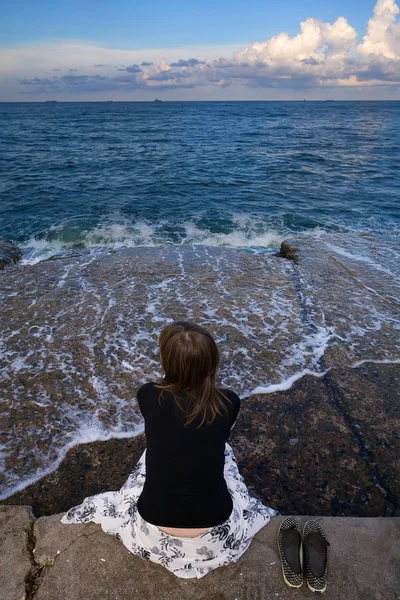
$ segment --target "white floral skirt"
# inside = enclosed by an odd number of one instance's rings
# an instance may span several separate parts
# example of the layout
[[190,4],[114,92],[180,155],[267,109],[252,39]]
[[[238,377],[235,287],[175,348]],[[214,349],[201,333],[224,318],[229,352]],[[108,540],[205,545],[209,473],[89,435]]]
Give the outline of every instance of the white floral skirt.
[[194,538],[188,538],[173,536],[160,531],[157,527],[143,520],[137,509],[137,501],[142,491],[146,476],[145,463],[145,450],[135,468],[120,491],[104,493],[86,498],[82,504],[72,508],[62,517],[61,522],[66,524],[94,522],[100,524],[105,532],[117,537],[132,553],[144,559],[148,559],[165,567],[175,575],[181,578],[201,578],[217,567],[228,565],[237,562],[248,548],[254,535],[278,512],[267,507],[250,495],[242,477],[239,472],[232,448],[226,443],[225,456],[224,476],[233,501],[233,509],[229,518],[223,524],[212,527],[204,533]]

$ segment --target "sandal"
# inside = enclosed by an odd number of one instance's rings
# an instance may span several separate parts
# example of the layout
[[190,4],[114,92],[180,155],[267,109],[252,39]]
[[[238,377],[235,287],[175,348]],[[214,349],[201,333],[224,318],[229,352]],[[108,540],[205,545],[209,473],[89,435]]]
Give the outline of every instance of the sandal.
[[328,549],[329,545],[326,536],[320,525],[315,521],[308,521],[305,525],[303,531],[304,559],[305,575],[309,589],[314,592],[322,593],[326,591],[327,584]]
[[278,548],[281,560],[284,581],[289,587],[298,588],[303,584],[303,551],[301,534],[298,522],[294,518],[290,517],[283,520],[280,525],[277,538]]

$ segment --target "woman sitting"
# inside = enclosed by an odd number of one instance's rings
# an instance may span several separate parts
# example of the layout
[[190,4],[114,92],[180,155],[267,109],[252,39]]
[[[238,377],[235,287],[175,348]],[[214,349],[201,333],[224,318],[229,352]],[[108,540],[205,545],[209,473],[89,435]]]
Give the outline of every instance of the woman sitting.
[[186,322],[177,322],[162,329],[159,341],[161,362],[165,375],[161,381],[145,383],[137,392],[137,400],[145,422],[146,448],[135,469],[119,492],[109,492],[86,498],[82,504],[69,510],[62,519],[62,523],[84,523],[93,521],[100,524],[105,532],[114,535],[134,554],[162,565],[181,578],[202,577],[217,567],[238,561],[249,546],[253,537],[277,512],[251,497],[238,470],[233,452],[228,443],[230,431],[234,425],[240,408],[240,398],[232,391],[216,387],[216,376],[219,363],[219,352],[213,337],[202,327]]

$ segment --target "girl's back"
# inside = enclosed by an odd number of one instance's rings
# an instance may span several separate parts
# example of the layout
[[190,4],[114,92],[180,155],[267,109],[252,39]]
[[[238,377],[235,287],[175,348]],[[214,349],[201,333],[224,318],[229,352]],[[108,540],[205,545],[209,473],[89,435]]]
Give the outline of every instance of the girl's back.
[[269,520],[276,513],[250,495],[239,472],[232,448],[227,442],[240,407],[240,400],[234,392],[216,387],[216,375],[219,363],[219,351],[209,331],[192,323],[178,322],[163,328],[159,341],[161,364],[166,375],[156,383],[147,383],[140,388],[137,394],[138,403],[144,417],[147,446],[131,475],[120,490],[86,498],[82,504],[71,509],[61,520],[65,523],[85,523],[91,521],[101,524],[104,531],[116,536],[133,554],[162,565],[179,577],[186,578],[202,577],[217,567],[236,562],[247,549],[253,537]]
[[161,390],[152,382],[142,386],[137,394],[138,403],[145,420],[145,428],[147,445],[146,456],[146,482],[138,504],[138,510],[143,518],[154,525],[179,528],[208,527],[221,523],[228,518],[232,510],[232,501],[227,489],[224,477],[224,449],[240,407],[240,400],[234,392],[222,390],[225,396],[226,414],[218,415],[211,424],[201,423],[200,415],[188,425],[186,414],[179,408],[172,394],[163,392],[160,399]]

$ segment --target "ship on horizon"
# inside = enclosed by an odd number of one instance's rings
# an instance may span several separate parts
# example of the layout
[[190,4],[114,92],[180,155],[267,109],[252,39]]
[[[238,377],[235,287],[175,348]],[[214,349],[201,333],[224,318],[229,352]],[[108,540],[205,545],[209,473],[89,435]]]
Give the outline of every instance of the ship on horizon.
[[153,101],[156,102],[158,103],[163,101],[160,100],[162,99],[157,98]]

